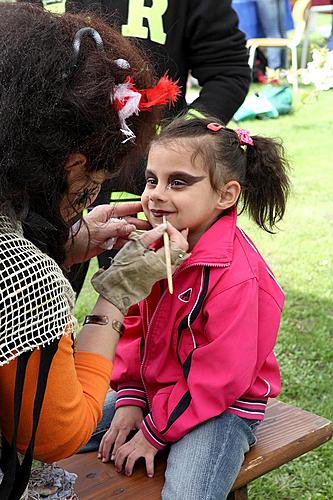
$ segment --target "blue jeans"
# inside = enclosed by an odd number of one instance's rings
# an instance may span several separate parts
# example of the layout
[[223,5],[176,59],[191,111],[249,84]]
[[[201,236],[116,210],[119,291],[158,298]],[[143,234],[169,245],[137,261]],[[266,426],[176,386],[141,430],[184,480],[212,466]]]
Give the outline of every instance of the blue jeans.
[[[219,416],[211,419],[196,427],[192,431],[170,447],[165,475],[165,481],[162,492],[162,500],[222,500],[226,498],[238,474],[244,459],[245,453],[254,445],[256,440],[254,432],[259,422],[255,420],[248,420],[229,413],[223,413]],[[102,418],[97,427],[95,432],[85,447],[80,452],[97,450],[102,436],[109,427],[115,411],[115,393],[109,392],[105,401]]]
[[[257,10],[258,16],[264,33],[266,38],[283,38],[287,37],[285,25],[285,0],[256,0]],[[267,51],[268,66],[274,69],[286,67],[286,53],[285,49],[277,48],[268,48]]]

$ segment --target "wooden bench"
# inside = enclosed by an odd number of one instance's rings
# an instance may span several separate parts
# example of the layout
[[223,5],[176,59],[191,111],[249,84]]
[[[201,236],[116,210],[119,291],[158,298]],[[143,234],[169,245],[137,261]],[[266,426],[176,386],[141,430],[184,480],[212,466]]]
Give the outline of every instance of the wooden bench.
[[[266,473],[317,447],[331,438],[333,430],[331,422],[324,418],[294,407],[276,400],[270,400],[265,419],[257,431],[257,443],[246,456],[238,477],[229,496],[230,500],[247,500],[247,484]],[[122,500],[158,500],[163,485],[166,460],[164,454],[157,454],[155,464],[155,475],[153,479],[147,478],[144,464],[136,465],[133,476],[129,478],[122,474],[117,473],[111,463],[105,464],[98,460],[96,451],[83,454],[79,454],[58,462],[58,465],[71,472],[75,472],[78,476],[76,483],[76,492],[80,500],[105,500],[116,497]]]

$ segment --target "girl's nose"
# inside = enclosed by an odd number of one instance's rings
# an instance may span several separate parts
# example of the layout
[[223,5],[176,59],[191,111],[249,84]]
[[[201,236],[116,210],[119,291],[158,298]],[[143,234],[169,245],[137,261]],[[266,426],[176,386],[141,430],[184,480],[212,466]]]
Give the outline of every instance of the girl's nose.
[[167,194],[168,190],[166,186],[158,185],[155,186],[155,187],[150,193],[149,195],[151,200],[163,200],[167,198]]

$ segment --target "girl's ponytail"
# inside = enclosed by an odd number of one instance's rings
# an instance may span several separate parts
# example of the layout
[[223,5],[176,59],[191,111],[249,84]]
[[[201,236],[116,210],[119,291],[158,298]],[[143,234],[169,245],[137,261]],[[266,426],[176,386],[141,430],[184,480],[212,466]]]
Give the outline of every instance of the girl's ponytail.
[[274,227],[282,218],[284,214],[286,203],[290,188],[289,178],[287,174],[288,164],[284,154],[284,149],[281,143],[276,140],[259,136],[253,136],[253,146],[247,146],[246,156],[247,160],[244,186],[242,186],[242,200],[243,204],[241,212],[247,211],[251,218],[263,229],[270,233]]

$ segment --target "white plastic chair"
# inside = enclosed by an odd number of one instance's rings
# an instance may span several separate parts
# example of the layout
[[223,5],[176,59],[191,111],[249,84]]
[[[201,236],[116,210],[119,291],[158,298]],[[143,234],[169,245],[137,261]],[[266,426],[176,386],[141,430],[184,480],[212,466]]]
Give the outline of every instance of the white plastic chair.
[[297,56],[297,48],[300,44],[308,22],[308,12],[311,5],[311,0],[296,0],[292,12],[295,24],[295,28],[293,36],[290,38],[255,38],[247,40],[247,46],[249,49],[249,65],[252,70],[255,59],[255,52],[258,47],[270,47],[285,48],[291,50],[291,67],[293,75],[293,88],[296,93],[298,90],[298,82],[297,73],[298,69]]
[[318,13],[324,13],[333,14],[333,4],[329,3],[320,5],[316,5],[316,1],[312,1],[311,4],[308,15],[308,22],[305,30],[301,58],[301,68],[305,68],[307,64],[307,58],[309,46],[309,34],[313,31],[315,23],[315,19]]

